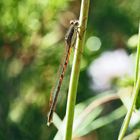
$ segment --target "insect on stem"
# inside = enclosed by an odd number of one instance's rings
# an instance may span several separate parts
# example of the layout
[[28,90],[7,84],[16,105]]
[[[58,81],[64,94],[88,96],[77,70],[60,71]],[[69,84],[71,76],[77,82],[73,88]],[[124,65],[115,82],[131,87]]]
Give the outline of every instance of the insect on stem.
[[66,70],[70,55],[71,49],[75,44],[76,39],[77,35],[78,27],[79,23],[78,20],[74,20],[70,21],[70,26],[65,36],[66,55],[64,61],[63,66],[62,64],[62,69],[60,75],[58,83],[56,87],[56,89],[52,94],[50,100],[50,107],[48,115],[48,120],[47,124],[48,126],[52,123],[53,119],[52,121],[53,117],[53,113],[55,110],[56,105],[58,97],[59,92],[61,87],[64,76]]

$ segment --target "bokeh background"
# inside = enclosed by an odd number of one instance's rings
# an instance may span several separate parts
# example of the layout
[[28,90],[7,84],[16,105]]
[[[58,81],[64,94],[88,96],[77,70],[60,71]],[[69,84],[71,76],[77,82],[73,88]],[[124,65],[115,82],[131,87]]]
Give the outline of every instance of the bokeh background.
[[[49,107],[49,101],[50,93],[56,82],[58,76],[60,64],[62,64],[65,52],[64,41],[64,36],[69,25],[69,21],[73,19],[78,19],[80,8],[80,0],[6,0],[0,0],[0,140],[49,140],[58,139],[64,132],[61,128],[61,122],[60,118],[63,119],[65,115],[66,103],[68,88],[74,49],[73,50],[61,90],[56,110],[58,115],[54,115],[54,122],[57,127],[53,125],[47,127],[47,114]],[[116,140],[129,103],[129,95],[132,91],[134,77],[135,57],[137,40],[138,28],[140,17],[140,0],[127,0],[123,1],[117,0],[91,0],[84,48],[82,56],[80,76],[77,94],[74,127],[74,134],[73,139],[78,140]],[[140,126],[139,111],[137,110],[133,116],[128,130],[126,139],[136,140],[140,135]],[[137,100],[137,109],[139,109],[139,100]]]

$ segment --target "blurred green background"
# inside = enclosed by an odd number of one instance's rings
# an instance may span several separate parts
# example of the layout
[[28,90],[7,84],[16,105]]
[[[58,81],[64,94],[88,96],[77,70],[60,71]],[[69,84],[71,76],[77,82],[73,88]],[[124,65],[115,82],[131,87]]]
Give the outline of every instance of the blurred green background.
[[[49,107],[49,101],[50,93],[58,76],[58,72],[59,66],[63,59],[65,51],[64,44],[64,36],[69,25],[69,21],[72,19],[78,19],[80,8],[80,0],[49,0],[19,0],[0,0],[0,140],[53,140],[56,135],[57,129],[53,124],[49,127],[46,125],[47,121],[47,114]],[[126,105],[122,93],[129,93],[132,91],[133,81],[133,75],[137,38],[139,19],[140,21],[140,4],[139,0],[127,0],[123,1],[117,0],[91,0],[87,27],[85,45],[81,65],[81,69],[77,95],[77,99],[76,114],[85,111],[86,107],[92,103],[96,104],[96,98],[100,99],[109,95],[117,96],[121,97],[121,100],[116,97],[116,101],[107,100],[105,104],[94,109],[91,109],[85,120],[77,126],[74,132],[74,140],[116,140],[126,111],[121,101]],[[56,110],[62,120],[64,116],[66,107],[66,100],[69,83],[69,78],[73,56],[73,52],[62,86]],[[140,134],[139,119],[134,118],[128,132],[129,134],[126,139],[133,137],[131,140],[136,139]],[[137,108],[139,108],[139,102],[137,102]],[[114,64],[119,67],[113,68]],[[79,120],[75,120],[74,125]],[[54,122],[58,123],[57,118]],[[113,59],[113,63],[109,61]]]

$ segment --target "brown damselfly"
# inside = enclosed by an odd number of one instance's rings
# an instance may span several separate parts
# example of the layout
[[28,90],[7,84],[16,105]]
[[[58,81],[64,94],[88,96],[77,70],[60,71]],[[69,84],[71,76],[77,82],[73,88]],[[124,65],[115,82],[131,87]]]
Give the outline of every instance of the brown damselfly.
[[52,121],[53,115],[53,111],[54,113],[56,105],[58,97],[58,96],[62,83],[64,76],[68,63],[71,51],[71,48],[74,47],[75,43],[78,30],[78,25],[79,25],[77,20],[73,20],[70,22],[70,26],[65,36],[65,42],[66,50],[66,54],[64,60],[64,64],[63,62],[62,68],[59,79],[58,83],[54,91],[54,92],[51,93],[50,102],[50,107],[48,115],[48,120],[47,125],[49,126]]

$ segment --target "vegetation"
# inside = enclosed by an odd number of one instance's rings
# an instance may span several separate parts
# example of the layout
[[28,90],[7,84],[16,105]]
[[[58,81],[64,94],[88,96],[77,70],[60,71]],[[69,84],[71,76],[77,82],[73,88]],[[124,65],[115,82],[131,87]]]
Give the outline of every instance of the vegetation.
[[[49,99],[52,88],[54,86],[58,76],[57,71],[65,53],[64,42],[64,38],[66,31],[69,26],[70,19],[78,19],[80,14],[80,8],[81,4],[79,0],[68,1],[64,0],[48,0],[44,1],[30,0],[31,1],[23,0],[1,0],[0,3],[0,86],[0,140],[6,140],[10,138],[10,140],[45,140],[60,139],[65,129],[62,125],[62,121],[65,115],[66,110],[67,94],[69,86],[70,73],[73,59],[73,49],[70,59],[69,65],[67,69],[60,93],[56,109],[57,114],[54,115],[54,124],[49,127],[47,125],[47,113],[49,109]],[[130,125],[126,127],[125,140],[137,140],[140,136],[140,128],[139,109],[140,105],[139,98],[139,70],[139,53],[135,58],[137,51],[138,33],[140,16],[140,12],[139,0],[120,1],[116,0],[97,0],[90,3],[86,32],[84,50],[82,55],[75,110],[73,129],[73,138],[78,138],[83,137],[88,140],[92,139],[97,140],[117,140],[123,120],[128,110],[130,110],[132,92],[138,94],[135,98],[135,102],[131,114]],[[136,61],[136,69],[135,66],[135,59]]]

